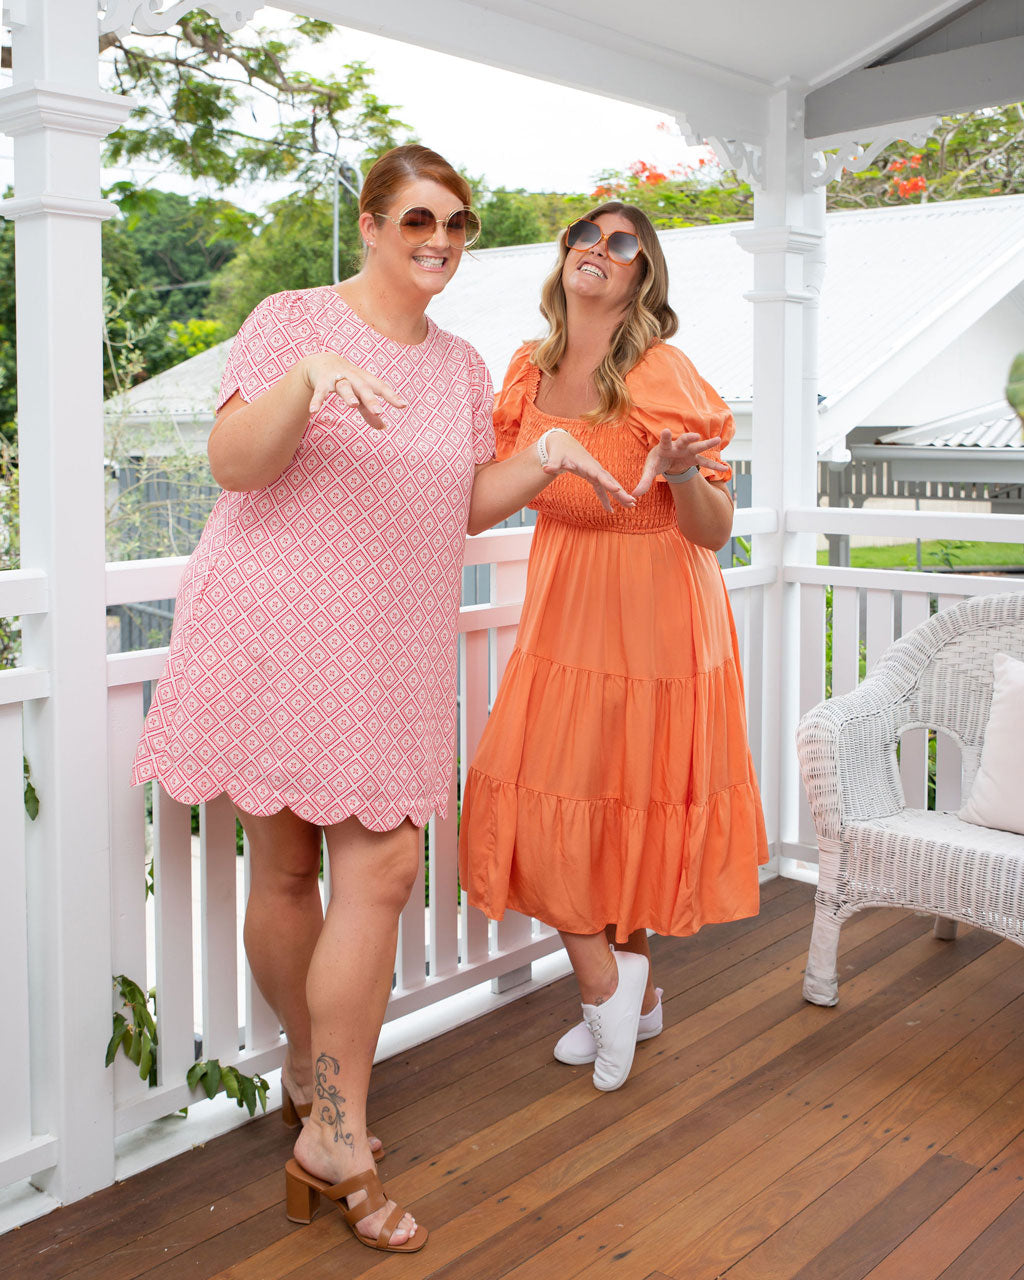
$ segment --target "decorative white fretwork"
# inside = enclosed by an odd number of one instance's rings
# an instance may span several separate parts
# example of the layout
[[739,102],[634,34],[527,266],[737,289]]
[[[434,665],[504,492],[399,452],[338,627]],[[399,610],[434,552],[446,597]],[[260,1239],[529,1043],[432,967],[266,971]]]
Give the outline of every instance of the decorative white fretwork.
[[820,187],[840,178],[844,171],[859,173],[870,167],[881,152],[895,141],[903,140],[922,147],[939,122],[939,118],[934,116],[884,125],[876,131],[869,130],[826,138],[818,138],[807,141],[807,177],[811,187]]
[[198,8],[204,10],[217,19],[227,32],[242,28],[263,4],[263,0],[205,0],[198,4],[193,0],[180,0],[166,6],[166,0],[101,0],[100,33],[127,34],[133,27],[142,34],[153,35],[164,33],[185,14]]
[[706,140],[723,167],[734,171],[740,179],[758,187],[764,187],[764,158],[762,145],[739,139],[709,136]]

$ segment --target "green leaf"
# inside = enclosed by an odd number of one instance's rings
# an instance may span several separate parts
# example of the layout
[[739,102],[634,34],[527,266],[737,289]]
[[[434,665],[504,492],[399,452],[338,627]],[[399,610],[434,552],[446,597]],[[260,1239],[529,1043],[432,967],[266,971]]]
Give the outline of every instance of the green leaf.
[[253,1078],[262,1111],[266,1112],[267,1097],[269,1092],[269,1082],[265,1080],[262,1076],[256,1074]]
[[204,1087],[207,1097],[211,1099],[215,1096],[220,1087],[222,1078],[222,1070],[218,1059],[211,1059],[206,1064],[206,1071],[204,1079]]
[[119,1013],[115,1013],[113,1017],[113,1033],[108,1043],[105,1058],[105,1066],[110,1068],[115,1058],[118,1050],[128,1030],[127,1020]]
[[26,780],[24,788],[24,801],[25,809],[30,819],[34,821],[38,817],[39,809],[39,800],[38,795],[31,781]]
[[1007,400],[1024,422],[1024,351],[1016,356],[1011,365],[1006,392]]
[[140,1062],[141,1054],[141,1038],[130,1025],[126,1025],[125,1033],[123,1037],[122,1044],[124,1051],[131,1062],[138,1066]]
[[154,1052],[152,1040],[148,1034],[143,1032],[141,1038],[140,1055],[138,1061],[140,1079],[150,1080],[154,1065]]
[[257,1101],[255,1084],[251,1076],[238,1072],[241,1097],[241,1101],[247,1109],[250,1116],[254,1115]]
[[196,1061],[189,1069],[186,1074],[186,1082],[191,1089],[196,1088],[198,1083],[204,1075],[207,1069],[207,1064],[202,1061]]
[[232,1067],[224,1068],[222,1074],[222,1079],[224,1090],[227,1096],[237,1100],[240,1098],[238,1075],[236,1069]]

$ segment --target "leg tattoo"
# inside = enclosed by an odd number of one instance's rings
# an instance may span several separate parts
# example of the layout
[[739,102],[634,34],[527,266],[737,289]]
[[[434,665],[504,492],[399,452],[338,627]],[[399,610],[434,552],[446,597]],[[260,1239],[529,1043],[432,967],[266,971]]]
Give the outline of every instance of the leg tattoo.
[[337,1077],[340,1070],[340,1063],[330,1055],[320,1054],[315,1065],[316,1094],[318,1101],[318,1117],[325,1126],[333,1130],[334,1143],[341,1142],[354,1150],[353,1134],[344,1130],[345,1114],[343,1108],[347,1100],[339,1094],[336,1084],[329,1082],[329,1074]]

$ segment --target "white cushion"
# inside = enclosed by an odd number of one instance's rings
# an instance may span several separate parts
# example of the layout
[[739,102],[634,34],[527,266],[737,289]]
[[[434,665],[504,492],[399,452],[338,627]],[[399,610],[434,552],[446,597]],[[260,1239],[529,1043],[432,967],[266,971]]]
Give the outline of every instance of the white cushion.
[[1024,663],[1005,654],[996,654],[994,658],[994,683],[990,713],[985,732],[979,768],[966,802],[959,812],[960,819],[977,825],[1024,834]]

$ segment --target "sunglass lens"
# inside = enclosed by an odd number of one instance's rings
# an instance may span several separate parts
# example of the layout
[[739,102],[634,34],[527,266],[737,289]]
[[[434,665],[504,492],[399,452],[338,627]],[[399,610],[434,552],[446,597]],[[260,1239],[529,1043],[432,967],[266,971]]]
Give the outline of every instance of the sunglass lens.
[[479,216],[471,209],[467,208],[453,212],[445,223],[449,240],[452,244],[466,247],[472,245],[478,238],[481,232],[481,222]]
[[608,238],[608,252],[610,257],[621,264],[626,265],[632,262],[640,251],[640,245],[637,235],[621,231],[615,231]]
[[418,245],[426,243],[433,235],[436,224],[435,216],[431,211],[423,207],[417,207],[406,210],[402,215],[399,226],[404,239],[411,244]]
[[567,232],[566,241],[568,249],[584,250],[597,244],[601,238],[600,228],[594,223],[582,219],[570,225]]

